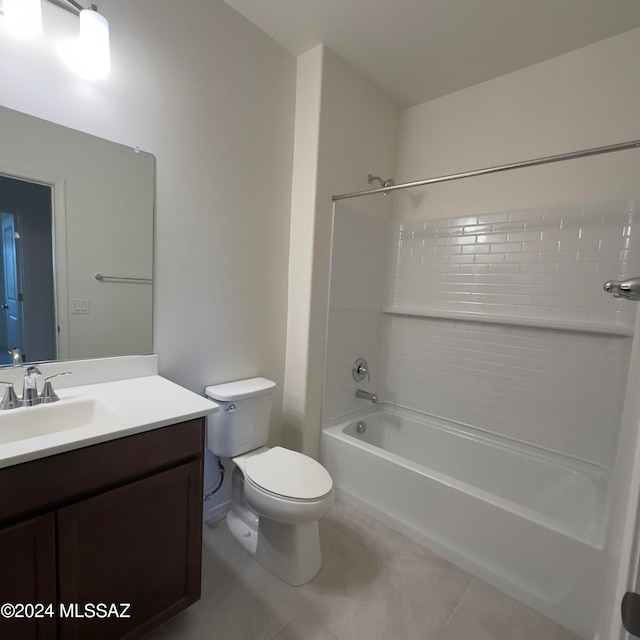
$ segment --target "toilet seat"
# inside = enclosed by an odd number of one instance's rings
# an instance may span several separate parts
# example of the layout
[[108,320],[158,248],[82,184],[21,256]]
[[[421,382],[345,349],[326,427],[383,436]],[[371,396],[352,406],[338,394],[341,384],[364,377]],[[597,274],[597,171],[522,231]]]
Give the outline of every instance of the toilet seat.
[[316,501],[330,494],[333,489],[333,482],[330,475],[324,467],[313,459],[303,454],[281,447],[277,446],[246,459],[244,466],[245,479],[257,488],[267,493],[286,499],[300,501]]

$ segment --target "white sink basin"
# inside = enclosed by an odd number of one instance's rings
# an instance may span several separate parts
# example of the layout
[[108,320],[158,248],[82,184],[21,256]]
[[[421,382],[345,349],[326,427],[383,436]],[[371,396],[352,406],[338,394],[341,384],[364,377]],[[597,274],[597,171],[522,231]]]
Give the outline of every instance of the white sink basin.
[[118,418],[117,414],[101,400],[89,397],[63,399],[57,402],[48,404],[0,411],[0,445],[11,443],[79,428],[105,424]]

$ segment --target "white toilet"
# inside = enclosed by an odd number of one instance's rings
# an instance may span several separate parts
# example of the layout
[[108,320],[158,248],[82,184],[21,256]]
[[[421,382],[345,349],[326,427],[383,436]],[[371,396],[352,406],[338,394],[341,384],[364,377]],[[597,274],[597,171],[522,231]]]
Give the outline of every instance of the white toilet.
[[324,467],[308,456],[279,446],[270,449],[264,446],[267,442],[272,395],[275,383],[263,378],[253,378],[207,387],[204,393],[220,405],[220,410],[207,418],[207,446],[216,456],[232,459],[236,466],[233,473],[231,508],[227,515],[227,524],[234,539],[263,566],[291,585],[298,586],[310,581],[321,568],[321,558],[318,521],[330,508],[334,499],[333,481]]

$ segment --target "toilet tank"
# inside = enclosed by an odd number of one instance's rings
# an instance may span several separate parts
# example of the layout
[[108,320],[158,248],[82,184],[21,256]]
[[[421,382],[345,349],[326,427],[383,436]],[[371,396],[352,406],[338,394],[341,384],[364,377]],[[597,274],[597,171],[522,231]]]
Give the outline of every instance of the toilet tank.
[[263,446],[267,443],[268,436],[272,395],[276,383],[259,377],[210,386],[205,389],[205,395],[221,405],[219,411],[207,417],[207,447],[218,457],[233,457]]

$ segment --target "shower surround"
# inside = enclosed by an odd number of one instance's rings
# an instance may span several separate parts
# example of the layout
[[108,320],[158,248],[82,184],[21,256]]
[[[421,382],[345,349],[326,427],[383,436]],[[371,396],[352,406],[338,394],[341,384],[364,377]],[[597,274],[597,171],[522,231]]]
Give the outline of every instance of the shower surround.
[[556,207],[449,219],[405,222],[394,225],[391,267],[384,309],[386,316],[379,395],[394,403],[464,423],[611,468],[614,461],[624,397],[636,306],[610,297],[601,287],[606,279],[632,276],[640,267],[631,236],[635,202],[624,201],[571,207]]
[[[614,300],[602,290],[603,281],[634,276],[639,268],[634,212],[639,207],[636,201],[611,202],[392,223],[366,213],[366,204],[338,203],[334,218],[334,236],[323,421],[336,423],[364,406],[354,395],[357,386],[377,392],[383,404],[409,409],[419,415],[441,419],[467,433],[512,444],[531,456],[552,455],[565,462],[567,470],[584,463],[598,472],[604,494],[615,462],[636,307],[628,302]],[[510,582],[522,584],[531,583],[531,576],[513,574],[513,560],[502,567],[482,567],[481,558],[463,557],[453,548],[449,557],[481,574],[504,590]],[[375,515],[390,510],[363,489],[372,480],[363,475],[361,490],[347,483],[345,464],[332,469],[338,490]],[[350,378],[351,365],[357,356],[367,357],[372,371],[372,383],[357,385]],[[599,556],[605,543],[607,504],[597,510],[599,540],[588,543],[593,553]],[[521,589],[518,598],[558,619],[562,614],[557,602],[542,607],[539,593],[529,597]],[[558,620],[587,636],[596,622],[573,618]],[[517,484],[519,466],[505,464],[504,485]],[[393,515],[398,527],[411,535],[410,513]],[[413,530],[414,537],[428,546],[429,531]],[[473,521],[463,524],[456,520],[456,527],[476,528]],[[597,594],[593,594],[593,609],[597,610]],[[448,551],[434,541],[441,554]],[[323,450],[329,440],[323,432]],[[403,498],[399,483],[397,500]]]

